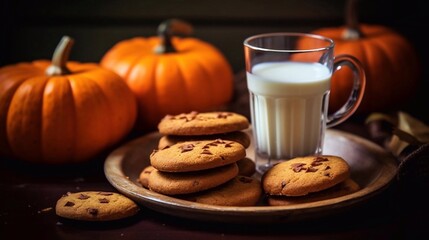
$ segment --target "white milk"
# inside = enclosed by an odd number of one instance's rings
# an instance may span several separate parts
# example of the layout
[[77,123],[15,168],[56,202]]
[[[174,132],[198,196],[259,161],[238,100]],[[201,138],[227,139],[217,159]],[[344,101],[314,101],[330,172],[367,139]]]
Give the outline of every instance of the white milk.
[[[327,99],[329,95],[331,73],[327,67],[317,63],[289,62],[276,62],[272,63],[261,63],[253,67],[253,73],[247,73],[247,79],[248,87],[251,93],[251,105],[253,129],[255,136],[255,145],[259,155],[272,160],[279,159],[286,159],[298,156],[313,154],[321,151],[326,116],[322,109],[327,109]],[[267,164],[273,164],[269,160]]]

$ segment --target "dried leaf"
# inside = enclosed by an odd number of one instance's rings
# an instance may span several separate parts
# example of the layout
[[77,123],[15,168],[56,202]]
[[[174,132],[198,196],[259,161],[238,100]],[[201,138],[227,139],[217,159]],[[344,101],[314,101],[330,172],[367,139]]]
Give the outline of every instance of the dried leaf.
[[389,143],[389,148],[397,157],[408,145],[420,145],[424,143],[429,143],[429,126],[428,126],[419,120],[404,112],[398,112],[398,121],[397,130],[394,131],[392,138]]

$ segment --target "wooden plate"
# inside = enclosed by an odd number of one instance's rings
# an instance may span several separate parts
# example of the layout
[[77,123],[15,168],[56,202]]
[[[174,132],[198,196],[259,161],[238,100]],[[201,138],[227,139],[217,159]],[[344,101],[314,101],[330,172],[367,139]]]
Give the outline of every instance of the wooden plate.
[[[141,187],[137,181],[139,175],[143,168],[149,165],[149,155],[156,146],[161,135],[156,132],[146,135],[129,142],[115,150],[107,157],[104,167],[105,174],[109,182],[120,192],[146,207],[167,214],[191,219],[228,222],[257,223],[282,222],[288,222],[322,217],[356,205],[382,191],[392,180],[396,173],[397,166],[394,158],[379,146],[355,135],[336,130],[328,129],[326,134],[324,154],[338,155],[347,160],[351,168],[351,177],[363,188],[357,192],[345,196],[324,200],[287,206],[225,207],[196,203],[156,193]],[[254,148],[252,144],[247,150],[247,157],[254,158]],[[246,131],[251,134],[250,130]]]

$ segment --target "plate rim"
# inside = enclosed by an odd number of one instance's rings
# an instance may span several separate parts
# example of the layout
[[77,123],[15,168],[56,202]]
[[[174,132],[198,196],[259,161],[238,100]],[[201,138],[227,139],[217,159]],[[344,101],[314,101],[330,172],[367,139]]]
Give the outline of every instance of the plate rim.
[[[362,143],[370,147],[372,152],[373,150],[383,156],[381,160],[384,164],[376,180],[358,191],[347,195],[334,198],[307,203],[296,204],[287,206],[248,206],[244,207],[228,206],[219,206],[193,202],[154,192],[137,185],[137,184],[128,178],[122,168],[122,164],[127,152],[135,146],[149,140],[154,137],[161,136],[158,132],[151,132],[125,143],[114,150],[107,157],[104,164],[104,172],[107,179],[113,187],[123,194],[144,206],[163,213],[188,218],[202,220],[219,220],[220,216],[228,216],[235,217],[232,221],[242,220],[249,221],[249,217],[255,216],[260,217],[287,217],[282,220],[291,221],[287,216],[292,215],[297,211],[305,215],[305,213],[312,213],[325,210],[333,210],[337,208],[349,207],[354,204],[370,198],[384,189],[390,184],[396,175],[397,171],[397,164],[393,156],[374,142],[348,132],[334,129],[327,129],[326,133],[329,134],[339,135]],[[262,218],[258,220],[250,220],[250,222],[264,222],[268,219]],[[170,211],[172,208],[176,211]],[[367,186],[371,186],[370,190]]]

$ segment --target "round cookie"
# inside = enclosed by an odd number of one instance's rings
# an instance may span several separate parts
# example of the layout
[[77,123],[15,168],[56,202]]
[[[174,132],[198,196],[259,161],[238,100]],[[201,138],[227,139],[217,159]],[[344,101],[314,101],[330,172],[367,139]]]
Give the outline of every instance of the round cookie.
[[256,166],[254,161],[249,158],[246,157],[242,159],[238,161],[237,160],[237,164],[239,169],[239,174],[237,175],[247,176],[249,177],[253,175],[256,171]]
[[214,205],[227,206],[255,206],[259,200],[262,195],[262,191],[260,181],[255,178],[244,176],[238,176],[224,184],[212,189],[182,197],[184,199],[195,202]]
[[358,184],[350,178],[349,178],[344,181],[330,188],[317,192],[311,193],[305,196],[292,197],[284,196],[268,196],[268,205],[273,206],[284,206],[297,204],[313,202],[334,198],[344,196],[355,192],[359,190],[360,188]]
[[219,167],[235,162],[245,157],[246,153],[245,149],[240,143],[218,139],[216,140],[207,140],[182,142],[160,150],[154,150],[150,156],[150,161],[152,166],[161,171],[168,172],[181,172],[196,171]]
[[135,214],[139,211],[139,207],[130,199],[120,194],[112,192],[85,191],[85,192],[68,193],[59,199],[56,204],[56,214],[61,217],[77,220],[96,221],[104,221],[115,220],[129,217]]
[[206,112],[202,113],[194,112],[189,113],[184,113],[177,115],[167,115],[159,122],[158,127],[159,132],[163,135],[208,135],[224,133],[243,130],[249,128],[249,120],[244,116],[236,113],[228,112]]
[[236,163],[233,163],[228,165],[208,170],[191,172],[181,173],[173,173],[163,172],[156,170],[152,171],[149,177],[149,190],[167,195],[172,195],[193,193],[209,189],[220,185],[234,178],[238,173],[238,167]]
[[138,181],[143,187],[148,188],[148,186],[149,176],[152,171],[156,169],[152,166],[150,165],[146,167],[141,171]]
[[166,135],[161,137],[158,144],[158,149],[163,149],[168,146],[171,146],[179,142],[193,141],[204,140],[211,140],[220,139],[238,142],[239,143],[245,148],[249,148],[251,141],[250,136],[246,133],[242,131],[235,131],[233,132],[220,134],[208,135],[188,136]]
[[348,163],[340,157],[336,156],[311,156],[295,158],[278,164],[274,166],[263,175],[262,182],[263,188],[266,193],[270,195],[299,196],[307,195],[312,192],[317,192],[331,187],[343,181],[349,177],[350,171]]

